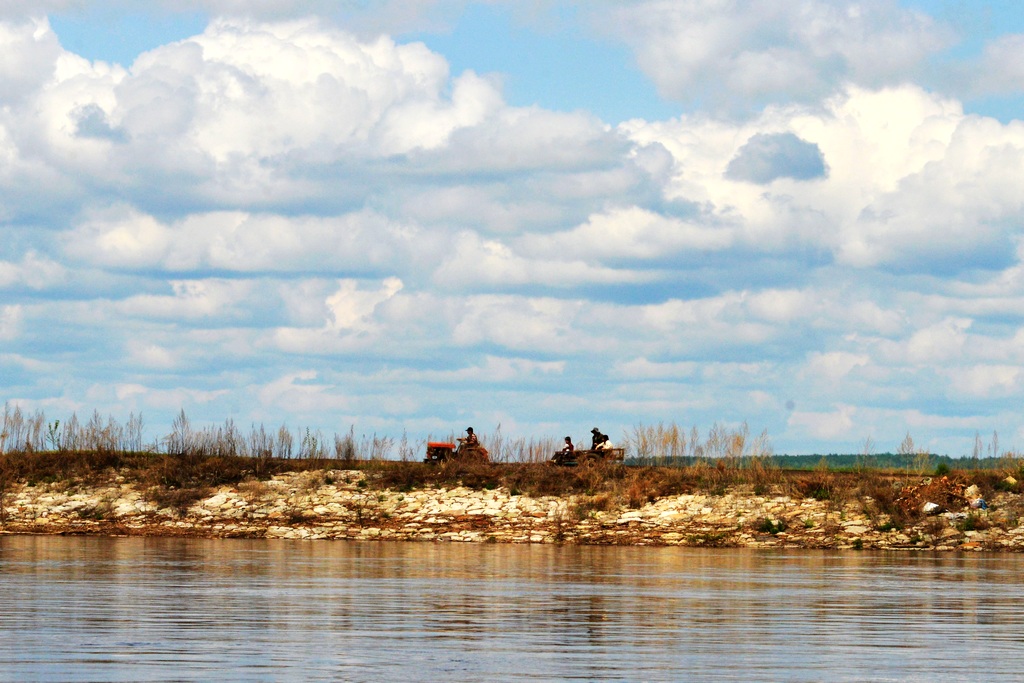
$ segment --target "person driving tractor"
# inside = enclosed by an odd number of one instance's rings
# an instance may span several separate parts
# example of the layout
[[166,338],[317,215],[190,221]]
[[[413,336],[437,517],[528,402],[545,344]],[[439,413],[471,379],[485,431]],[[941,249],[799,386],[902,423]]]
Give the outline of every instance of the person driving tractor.
[[473,427],[466,427],[467,436],[465,437],[457,438],[463,447],[470,446],[479,446],[479,441],[476,435],[475,435]]

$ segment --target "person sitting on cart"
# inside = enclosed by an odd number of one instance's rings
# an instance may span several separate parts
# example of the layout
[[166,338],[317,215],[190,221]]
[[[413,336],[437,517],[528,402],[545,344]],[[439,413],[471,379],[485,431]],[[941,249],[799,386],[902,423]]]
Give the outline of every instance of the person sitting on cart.
[[574,454],[575,448],[569,436],[567,436],[562,449],[555,452],[551,460],[554,464],[563,465],[570,464],[575,462],[575,456]]
[[596,426],[592,431],[593,436],[591,450],[600,450],[612,448],[612,444],[606,434],[601,433],[599,429]]

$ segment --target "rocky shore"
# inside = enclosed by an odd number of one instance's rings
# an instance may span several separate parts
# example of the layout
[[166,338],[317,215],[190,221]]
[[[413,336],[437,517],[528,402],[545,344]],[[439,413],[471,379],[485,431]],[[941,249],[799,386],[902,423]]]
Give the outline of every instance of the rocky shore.
[[13,485],[3,497],[0,534],[76,534],[461,542],[544,543],[779,548],[879,549],[1014,552],[1024,550],[1024,494],[997,492],[983,509],[940,510],[901,526],[871,511],[870,502],[856,498],[842,502],[777,495],[758,495],[738,487],[716,494],[686,494],[659,498],[633,509],[606,496],[533,497],[513,494],[504,489],[426,488],[409,491],[373,490],[359,471],[334,470],[277,475],[269,480],[212,489],[207,496],[180,508],[162,507],[137,486],[118,479],[106,485],[88,487],[47,484]]

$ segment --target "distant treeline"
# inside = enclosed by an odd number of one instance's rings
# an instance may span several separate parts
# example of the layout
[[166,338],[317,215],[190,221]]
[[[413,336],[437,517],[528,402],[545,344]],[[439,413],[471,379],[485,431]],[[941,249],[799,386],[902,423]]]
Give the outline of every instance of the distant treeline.
[[[956,457],[934,454],[921,454],[882,453],[869,455],[857,454],[818,454],[796,455],[775,454],[756,457],[757,462],[771,464],[786,470],[812,470],[824,467],[836,471],[850,471],[860,469],[878,469],[934,471],[942,466],[950,470],[988,470],[1006,467],[1011,456],[974,458],[967,456]],[[653,457],[649,458],[631,458],[626,461],[627,465],[691,466],[700,462],[709,462],[708,458],[688,457]],[[740,467],[747,466],[756,458],[745,456],[738,459]]]

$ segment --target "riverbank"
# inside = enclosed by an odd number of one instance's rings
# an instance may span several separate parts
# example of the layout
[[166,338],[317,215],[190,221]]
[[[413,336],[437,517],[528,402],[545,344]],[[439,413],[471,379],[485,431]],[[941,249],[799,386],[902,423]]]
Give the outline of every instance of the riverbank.
[[735,547],[993,551],[1016,552],[1024,550],[1024,496],[1013,490],[991,491],[983,509],[972,509],[963,484],[920,476],[902,490],[903,498],[916,508],[932,502],[934,514],[901,519],[881,512],[868,495],[824,498],[769,492],[758,495],[751,486],[735,485],[716,491],[655,496],[641,504],[606,494],[526,495],[503,487],[474,489],[453,485],[400,490],[371,486],[363,470],[323,470],[281,473],[269,478],[210,488],[202,497],[176,506],[170,491],[158,497],[141,485],[118,476],[103,484],[11,484],[4,497],[1,534],[81,534],[231,538],[337,539],[411,541]]

